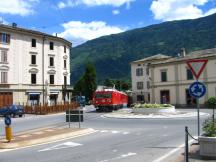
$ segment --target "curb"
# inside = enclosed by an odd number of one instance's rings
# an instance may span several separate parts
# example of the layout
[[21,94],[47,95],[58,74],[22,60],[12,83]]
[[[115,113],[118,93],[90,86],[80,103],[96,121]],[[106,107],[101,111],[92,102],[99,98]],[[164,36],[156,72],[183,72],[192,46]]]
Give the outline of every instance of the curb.
[[33,139],[26,139],[19,141],[12,140],[11,143],[6,143],[5,141],[1,141],[0,145],[0,149],[15,149],[19,148],[26,147],[34,145],[37,145],[45,143],[49,143],[49,142],[61,140],[70,138],[74,138],[80,136],[82,136],[96,132],[97,131],[91,128],[84,128],[82,129],[71,129],[71,132],[67,132],[67,133],[64,132],[60,134],[58,134],[48,133],[50,134],[46,136],[48,137],[41,137]]

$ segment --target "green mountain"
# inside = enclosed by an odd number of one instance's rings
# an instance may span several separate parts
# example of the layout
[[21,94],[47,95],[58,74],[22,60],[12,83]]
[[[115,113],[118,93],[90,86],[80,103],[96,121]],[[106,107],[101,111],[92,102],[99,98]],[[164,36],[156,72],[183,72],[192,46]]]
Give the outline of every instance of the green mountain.
[[215,47],[216,43],[216,14],[214,14],[209,16],[197,19],[191,20],[185,20],[165,22],[163,23],[142,28],[136,29],[113,35],[105,36],[89,41],[72,49],[71,54],[71,80],[73,85],[77,81],[84,72],[86,61],[88,60],[93,62],[96,68],[98,82],[103,82],[106,78],[119,79],[130,79],[130,62],[135,60],[140,59],[160,53],[165,54],[176,57],[182,47],[185,47],[187,52]]

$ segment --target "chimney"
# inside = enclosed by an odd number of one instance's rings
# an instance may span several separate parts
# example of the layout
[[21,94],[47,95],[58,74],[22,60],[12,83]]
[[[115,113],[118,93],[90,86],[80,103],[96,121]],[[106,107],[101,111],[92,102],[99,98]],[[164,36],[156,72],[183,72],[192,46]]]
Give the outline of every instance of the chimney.
[[181,48],[181,56],[184,57],[186,56],[186,52],[185,48]]
[[17,24],[16,23],[12,23],[12,27],[16,28],[17,26]]

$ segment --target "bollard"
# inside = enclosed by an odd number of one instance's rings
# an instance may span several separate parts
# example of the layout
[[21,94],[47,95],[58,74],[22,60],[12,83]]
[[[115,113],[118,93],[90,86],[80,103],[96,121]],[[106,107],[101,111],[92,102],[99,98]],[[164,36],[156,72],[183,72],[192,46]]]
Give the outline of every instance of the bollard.
[[189,127],[185,126],[185,159],[184,157],[185,161],[184,159],[185,162],[189,162],[188,157],[188,128]]
[[11,120],[10,116],[5,116],[5,131],[6,141],[7,139],[9,143],[10,142],[12,138],[12,130],[10,126],[11,124]]
[[10,126],[6,126],[5,129],[6,137],[6,141],[7,139],[9,143],[10,142],[12,138],[12,130]]

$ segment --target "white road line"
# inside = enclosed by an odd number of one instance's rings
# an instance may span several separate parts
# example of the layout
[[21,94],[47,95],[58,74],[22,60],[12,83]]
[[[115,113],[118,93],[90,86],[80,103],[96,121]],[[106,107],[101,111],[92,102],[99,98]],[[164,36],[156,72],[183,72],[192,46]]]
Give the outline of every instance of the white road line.
[[130,132],[123,132],[123,136],[124,135],[130,134]]
[[108,130],[102,130],[99,132],[104,133],[108,132]]
[[79,143],[70,142],[66,142],[61,144],[60,144],[47,148],[40,150],[37,151],[40,152],[49,151],[62,149],[69,148],[83,145]]
[[[170,151],[171,152],[166,153],[166,155],[162,156],[159,158],[153,161],[154,162],[161,162],[168,157],[175,153],[181,149],[185,146],[185,144],[181,144],[181,145],[177,147],[177,148]],[[192,139],[188,142],[191,143],[195,140],[193,139]],[[195,138],[197,138],[196,136]]]
[[120,131],[110,131],[114,134],[120,133]]
[[128,157],[137,155],[137,153],[128,152],[130,153],[120,155],[120,156],[113,158],[100,161],[98,162],[106,162],[120,159],[127,158]]

